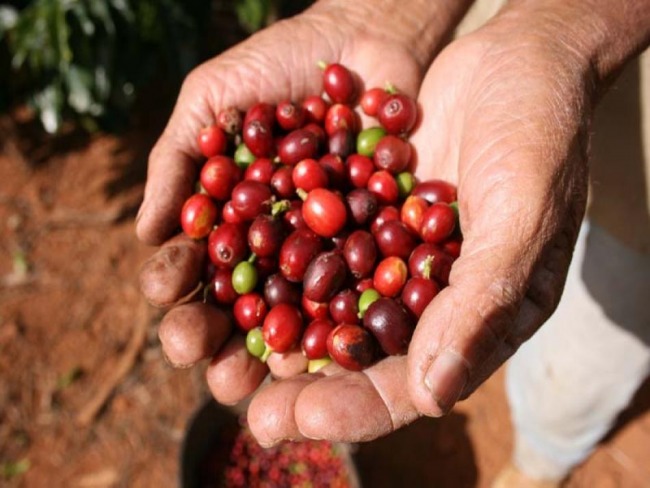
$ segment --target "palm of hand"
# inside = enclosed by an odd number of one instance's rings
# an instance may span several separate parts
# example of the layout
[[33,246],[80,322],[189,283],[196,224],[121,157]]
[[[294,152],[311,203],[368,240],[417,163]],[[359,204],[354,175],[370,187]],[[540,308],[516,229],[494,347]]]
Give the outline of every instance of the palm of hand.
[[[383,86],[388,81],[405,93],[415,96],[422,77],[420,68],[407,47],[369,37],[362,37],[321,21],[312,23],[304,16],[276,25],[197,69],[184,84],[174,113],[162,137],[152,152],[145,201],[138,224],[138,235],[147,242],[161,243],[176,226],[181,205],[193,190],[199,156],[194,140],[200,128],[211,123],[221,107],[234,106],[242,109],[258,101],[277,102],[286,99],[298,100],[321,90],[321,73],[317,66],[319,60],[342,63],[358,75],[366,87]],[[248,415],[251,428],[261,442],[266,443],[282,438],[298,438],[305,434],[314,437],[356,440],[373,438],[395,429],[394,415],[401,415],[400,425],[415,418],[415,411],[406,414],[399,404],[405,377],[404,358],[399,358],[400,368],[391,368],[392,360],[383,362],[364,373],[342,373],[331,379],[313,375],[275,382],[254,398]],[[233,337],[222,346],[207,368],[208,383],[217,400],[227,403],[236,402],[255,390],[266,374],[266,368],[256,359],[250,357],[241,338]],[[184,244],[176,239],[165,245],[143,275],[143,287],[152,302],[169,303],[183,295],[175,296],[169,289],[182,289],[181,285],[172,286],[162,275],[185,282],[199,280],[202,251],[196,243]],[[161,327],[161,339],[166,353],[171,361],[186,355],[182,329],[207,330],[207,322],[225,321],[214,311],[207,311],[201,304],[175,306],[167,315]],[[156,300],[156,293],[165,293],[166,300]],[[348,409],[353,415],[341,415],[341,407]],[[190,271],[191,276],[173,277],[184,274],[181,270]],[[339,402],[342,392],[347,396],[346,402]],[[331,368],[328,374],[341,372],[336,368]],[[174,262],[180,255],[185,264]],[[351,387],[356,388],[356,395],[351,394]]]
[[138,217],[137,233],[144,242],[159,244],[171,235],[177,224],[176,220],[183,202],[192,192],[200,156],[195,140],[200,129],[213,123],[219,110],[231,106],[244,109],[259,101],[274,103],[288,99],[299,100],[307,96],[320,93],[322,73],[316,64],[320,61],[340,62],[356,73],[366,86],[384,86],[388,81],[410,96],[416,96],[422,75],[421,70],[407,47],[368,36],[359,36],[343,25],[334,25],[331,20],[304,15],[276,24],[198,68],[188,76],[183,86],[174,112],[160,140],[152,150],[144,204]]
[[[422,413],[439,414],[439,406],[432,402],[432,397],[452,404],[459,397],[466,397],[507,359],[539,328],[557,306],[586,202],[586,115],[588,111],[578,65],[556,57],[552,50],[507,44],[508,48],[471,36],[455,43],[438,57],[423,83],[419,100],[424,109],[424,121],[413,139],[419,155],[418,176],[422,178],[443,178],[458,184],[459,205],[464,238],[462,254],[452,269],[450,284],[425,312],[414,335],[409,352],[409,391],[416,407]],[[446,349],[456,356],[464,367],[437,379],[441,383],[456,382],[454,391],[425,388],[427,372],[433,359]]]

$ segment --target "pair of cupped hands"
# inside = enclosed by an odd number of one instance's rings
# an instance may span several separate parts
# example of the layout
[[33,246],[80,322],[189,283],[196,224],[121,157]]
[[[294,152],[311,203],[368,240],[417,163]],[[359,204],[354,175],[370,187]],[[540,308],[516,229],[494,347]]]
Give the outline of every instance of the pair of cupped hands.
[[[161,246],[142,268],[140,285],[151,304],[169,308],[159,330],[163,351],[172,364],[186,367],[207,358],[206,382],[217,401],[230,405],[252,396],[247,415],[253,433],[262,445],[307,438],[354,442],[370,440],[392,432],[423,416],[439,416],[448,412],[458,400],[468,396],[497,369],[546,321],[559,301],[586,202],[587,180],[585,153],[587,122],[591,105],[582,62],[575,52],[504,14],[478,30],[443,47],[453,22],[438,22],[428,34],[428,49],[414,49],[413,29],[401,40],[396,22],[389,33],[367,28],[364,19],[350,20],[322,1],[302,14],[277,23],[194,70],[187,78],[167,126],[151,153],[144,201],[137,219],[137,234],[143,242]],[[464,238],[461,254],[452,268],[448,285],[427,308],[416,327],[407,356],[388,357],[362,372],[345,371],[332,364],[317,374],[305,374],[259,386],[268,374],[268,367],[247,353],[243,337],[234,333],[225,313],[203,302],[177,303],[198,285],[204,268],[205,244],[176,235],[182,203],[193,191],[201,160],[195,138],[201,128],[212,123],[220,109],[231,106],[244,109],[259,101],[298,100],[321,91],[322,76],[317,61],[339,62],[358,74],[368,88],[389,83],[417,99],[422,116],[411,139],[417,154],[416,176],[422,179],[441,178],[457,184],[461,227]]]

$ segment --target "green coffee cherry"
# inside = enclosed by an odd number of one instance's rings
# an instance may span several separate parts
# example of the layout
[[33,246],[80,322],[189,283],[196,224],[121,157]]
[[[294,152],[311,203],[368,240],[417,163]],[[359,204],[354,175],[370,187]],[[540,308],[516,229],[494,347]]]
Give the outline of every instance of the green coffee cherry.
[[377,144],[386,133],[382,127],[370,127],[372,128],[365,129],[360,132],[357,137],[357,153],[372,158]]
[[372,288],[369,288],[362,292],[359,299],[358,305],[359,313],[359,317],[362,319],[366,311],[373,302],[382,297],[379,292]]

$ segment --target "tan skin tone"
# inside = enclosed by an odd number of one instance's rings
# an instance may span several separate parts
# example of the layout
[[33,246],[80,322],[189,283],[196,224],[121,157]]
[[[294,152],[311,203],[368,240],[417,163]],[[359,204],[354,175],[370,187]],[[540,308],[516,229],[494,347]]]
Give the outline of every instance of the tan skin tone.
[[[318,74],[312,68],[314,59],[336,60],[354,69],[369,86],[380,86],[389,79],[408,94],[418,94],[424,117],[412,140],[418,154],[417,174],[422,178],[439,177],[457,183],[464,241],[462,253],[452,269],[450,284],[428,307],[418,325],[407,357],[390,357],[362,372],[346,372],[333,365],[321,373],[277,381],[254,393],[248,415],[252,431],[264,446],[283,439],[318,438],[346,441],[370,440],[398,429],[422,415],[442,415],[484,381],[538,329],[557,306],[585,205],[587,192],[586,137],[595,90],[606,73],[592,68],[609,62],[607,57],[591,58],[587,43],[583,50],[554,30],[558,24],[531,13],[528,2],[517,2],[482,29],[452,44],[433,63],[420,87],[423,58],[407,46],[370,35],[357,36],[339,25],[339,34],[313,40],[314,26],[328,24],[326,12],[282,23],[196,70],[185,85],[168,127],[152,153],[145,202],[138,223],[138,235],[146,242],[160,244],[177,224],[178,211],[195,178],[197,153],[193,138],[201,126],[210,123],[217,108],[232,105],[244,107],[258,100],[298,99],[319,89]],[[216,400],[232,404],[254,392],[267,373],[266,367],[246,354],[240,338],[224,340],[225,334],[205,334],[213,343],[195,350],[218,351],[207,368],[207,382]],[[182,263],[155,255],[143,269],[143,289],[152,303],[169,302],[169,293],[158,299],[169,288],[180,290],[192,274],[198,279],[200,266],[186,256],[203,251],[182,237],[173,244],[187,251],[174,253]],[[162,345],[172,364],[189,357],[178,352],[179,334],[169,332],[179,320],[166,324]],[[304,40],[263,53],[287,36]],[[145,285],[154,280],[171,284],[166,288]],[[191,310],[197,320],[211,315]],[[430,366],[439,356],[438,367],[433,375]],[[174,308],[177,317],[188,305]],[[260,77],[278,83],[259,83]],[[164,337],[175,337],[173,347]]]

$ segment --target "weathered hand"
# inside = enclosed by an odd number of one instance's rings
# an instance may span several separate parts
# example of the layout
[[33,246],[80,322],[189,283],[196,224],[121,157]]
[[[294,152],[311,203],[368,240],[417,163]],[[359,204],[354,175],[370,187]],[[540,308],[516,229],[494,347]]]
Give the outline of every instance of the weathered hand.
[[[194,139],[200,128],[211,123],[219,109],[229,106],[244,108],[258,101],[276,101],[300,98],[320,91],[321,75],[315,61],[341,62],[357,73],[367,86],[383,86],[388,80],[405,93],[415,96],[427,64],[468,3],[457,2],[447,11],[439,5],[433,8],[426,1],[412,0],[411,20],[400,17],[401,10],[387,11],[393,0],[378,4],[370,2],[371,10],[365,11],[356,4],[352,13],[342,7],[346,2],[322,1],[302,16],[277,24],[195,70],[185,83],[167,128],[152,152],[144,203],[138,218],[137,233],[147,243],[160,244],[177,229],[180,208],[193,189],[200,159]],[[267,366],[249,356],[240,337],[230,335],[230,325],[224,313],[212,306],[197,302],[178,304],[178,300],[196,290],[205,261],[205,244],[179,235],[166,242],[144,266],[141,277],[142,289],[152,303],[166,307],[173,306],[162,322],[159,333],[165,354],[175,366],[189,366],[202,359],[212,358],[207,370],[207,381],[216,399],[224,403],[235,403],[253,392],[267,374]],[[313,424],[307,435],[343,439],[367,439],[377,437],[415,418],[417,414],[403,396],[406,374],[404,358],[386,360],[365,373],[339,375],[335,381],[318,380],[319,386],[302,393],[302,388],[322,377],[314,375],[276,382],[262,392],[251,408],[248,420],[261,442],[268,443],[281,438],[296,438],[302,436],[296,421],[310,413],[327,412],[323,419],[337,419],[331,425]],[[348,417],[338,415],[326,397],[337,398],[352,396],[349,403],[356,413]],[[392,30],[361,28],[361,24],[375,24],[373,15],[390,24]],[[423,9],[434,18],[425,29],[414,29],[426,16],[417,17],[417,9]],[[302,395],[304,408],[316,410],[304,412],[296,401]],[[358,383],[358,395],[354,395],[348,387]],[[402,416],[395,422],[392,415]]]
[[459,399],[467,396],[505,361],[549,317],[559,300],[587,196],[586,138],[592,100],[586,60],[561,45],[518,29],[505,18],[451,45],[434,62],[422,86],[419,98],[425,118],[412,140],[419,156],[418,175],[422,178],[442,178],[457,183],[464,241],[461,255],[452,268],[449,286],[437,295],[420,320],[407,357],[391,357],[360,373],[341,372],[334,367],[320,380],[310,374],[269,385],[252,400],[249,417],[255,433],[262,442],[303,436],[351,441],[369,440],[392,431],[423,415],[442,415]]
[[587,136],[593,96],[587,61],[565,45],[521,28],[504,13],[500,20],[449,47],[434,63],[421,88],[420,101],[424,109],[424,121],[413,141],[420,157],[419,177],[441,177],[457,183],[461,226],[464,238],[461,256],[453,265],[449,286],[438,295],[423,315],[414,334],[408,356],[408,389],[415,408],[424,415],[438,415],[449,410],[458,399],[466,397],[512,355],[551,315],[559,301],[587,198]]

